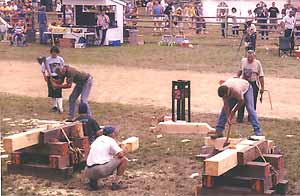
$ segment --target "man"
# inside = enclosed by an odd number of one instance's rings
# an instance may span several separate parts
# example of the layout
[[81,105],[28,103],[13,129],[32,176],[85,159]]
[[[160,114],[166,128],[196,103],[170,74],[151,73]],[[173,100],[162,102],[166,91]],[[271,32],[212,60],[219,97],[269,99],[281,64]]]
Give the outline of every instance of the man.
[[264,39],[268,40],[268,28],[267,24],[268,20],[268,10],[265,6],[258,15],[258,18],[261,18],[257,20],[257,23],[262,24],[264,25],[260,25],[261,31],[261,39],[264,40]]
[[294,15],[294,12],[292,11],[290,11],[288,15],[286,15],[283,19],[284,26],[285,28],[284,35],[285,37],[289,37],[291,42],[291,47],[293,51],[294,49],[294,33],[293,31],[295,27],[295,19],[293,15]]
[[127,163],[127,159],[125,156],[124,150],[120,147],[115,139],[116,139],[118,132],[117,128],[110,126],[108,126],[103,129],[103,135],[99,137],[92,143],[87,160],[86,174],[89,179],[89,185],[92,190],[96,190],[99,188],[97,182],[98,178],[105,178],[113,174],[114,171],[117,170],[117,175],[114,176],[114,181],[111,186],[112,190],[124,189],[128,186],[119,182],[124,174],[126,167]]
[[277,19],[276,19],[279,13],[279,9],[276,7],[275,2],[272,2],[272,6],[268,9],[270,20],[270,24],[271,24],[275,25],[270,27],[276,29],[277,27]]
[[53,106],[51,110],[52,112],[56,112],[63,113],[63,108],[62,89],[60,88],[55,88],[52,84],[51,80],[59,82],[60,78],[55,71],[55,69],[59,67],[62,68],[64,64],[64,59],[60,56],[58,56],[60,52],[59,48],[55,46],[50,49],[50,53],[51,55],[45,59],[45,61],[41,63],[41,71],[43,75],[44,79],[47,83],[48,89],[48,97],[52,98]]
[[159,2],[160,1],[155,0],[154,3],[152,12],[153,10],[153,13],[152,13],[154,16],[154,21],[157,21],[155,22],[154,23],[154,30],[155,32],[157,28],[161,29],[159,30],[162,31],[161,24],[163,12],[164,8],[163,7]]
[[[258,93],[263,94],[264,90],[264,75],[261,63],[260,61],[256,59],[256,55],[254,51],[250,49],[247,53],[247,58],[243,58],[241,61],[241,65],[240,69],[237,74],[237,77],[241,77],[241,78],[246,80],[249,82],[253,89],[253,93],[254,109],[256,110],[257,101]],[[245,105],[243,105],[238,111],[238,113],[237,122],[241,123],[243,122]]]
[[47,17],[45,9],[45,6],[42,6],[39,11],[38,14],[39,31],[40,40],[40,44],[47,44],[47,39],[45,35],[44,34],[47,30]]
[[110,20],[108,16],[108,15],[105,14],[104,10],[101,10],[97,16],[97,25],[96,30],[98,38],[100,38],[100,29],[101,31],[101,40],[100,45],[103,45],[105,41],[106,37],[106,34],[109,27]]
[[82,102],[79,105],[78,111],[79,115],[75,120],[75,121],[79,121],[82,123],[84,134],[86,137],[87,135],[89,139],[89,143],[92,144],[97,137],[102,135],[102,131],[96,120],[95,120],[90,116],[87,114],[87,110],[88,108],[87,104]]
[[[67,65],[65,65],[62,67],[63,68],[59,67],[54,71],[62,78],[60,82],[54,81],[56,80],[51,80],[53,87],[56,88],[64,89],[71,88],[73,83],[77,84],[76,85],[73,90],[70,96],[69,97],[69,105],[68,116],[67,121],[73,121],[76,102],[76,101],[81,94],[81,104],[82,102],[87,104],[88,115],[91,116],[91,112],[90,108],[88,104],[88,97],[90,93],[92,87],[93,81],[93,79],[91,75],[87,73],[79,71],[76,69]],[[64,82],[64,81],[66,77],[66,82]]]
[[254,24],[251,24],[249,28],[247,29],[246,33],[247,33],[245,37],[245,49],[246,51],[250,50],[254,50],[255,52],[256,48],[256,38],[257,40],[256,28]]
[[262,131],[257,116],[255,109],[254,110],[253,91],[252,87],[247,80],[237,78],[230,78],[223,83],[218,89],[218,96],[222,98],[224,105],[221,112],[217,122],[215,135],[210,136],[214,139],[219,137],[223,137],[223,133],[225,129],[226,121],[230,125],[232,124],[232,120],[235,114],[243,104],[245,104],[250,118],[250,122],[253,127],[255,135],[262,135]]

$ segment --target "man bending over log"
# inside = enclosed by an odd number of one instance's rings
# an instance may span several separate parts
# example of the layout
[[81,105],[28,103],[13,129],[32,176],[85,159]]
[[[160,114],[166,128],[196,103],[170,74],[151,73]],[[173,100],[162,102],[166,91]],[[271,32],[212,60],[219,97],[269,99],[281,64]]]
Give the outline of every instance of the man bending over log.
[[262,131],[260,125],[254,106],[253,89],[249,82],[243,79],[237,78],[230,78],[223,83],[218,89],[218,96],[223,99],[224,105],[218,119],[216,127],[216,133],[211,137],[214,138],[223,137],[223,133],[225,128],[226,121],[230,125],[232,124],[232,120],[235,114],[244,103],[248,112],[250,122],[253,127],[255,135],[262,136]]

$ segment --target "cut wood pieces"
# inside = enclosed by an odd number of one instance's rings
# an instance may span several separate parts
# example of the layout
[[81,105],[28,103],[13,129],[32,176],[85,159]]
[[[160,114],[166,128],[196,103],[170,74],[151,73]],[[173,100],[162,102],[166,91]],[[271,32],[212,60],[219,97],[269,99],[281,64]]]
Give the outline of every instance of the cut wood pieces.
[[249,162],[254,160],[260,156],[264,153],[267,153],[268,149],[268,142],[266,141],[258,141],[241,150],[239,150],[237,154],[238,162],[239,165],[244,165]]
[[128,152],[132,152],[136,151],[139,147],[139,138],[137,137],[131,137],[127,139],[122,142],[122,144],[125,144],[127,148]]

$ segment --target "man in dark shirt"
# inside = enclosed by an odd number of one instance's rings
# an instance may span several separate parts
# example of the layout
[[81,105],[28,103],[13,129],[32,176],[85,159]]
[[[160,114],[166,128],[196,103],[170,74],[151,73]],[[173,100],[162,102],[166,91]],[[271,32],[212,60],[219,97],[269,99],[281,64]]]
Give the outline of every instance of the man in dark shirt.
[[40,40],[40,44],[47,44],[47,39],[45,35],[44,34],[47,30],[47,16],[45,11],[45,7],[43,6],[42,6],[39,11],[38,14],[39,31]]
[[102,135],[102,131],[100,128],[100,127],[96,121],[92,117],[87,114],[87,110],[88,108],[87,104],[82,102],[79,105],[78,111],[79,115],[75,120],[75,121],[79,121],[82,123],[84,134],[86,137],[87,135],[89,139],[89,143],[92,144],[93,142],[97,137]]
[[[87,112],[89,116],[91,116],[91,112],[90,108],[88,104],[88,97],[90,93],[92,87],[93,81],[93,79],[91,75],[87,73],[79,71],[76,69],[65,64],[62,68],[58,67],[55,71],[62,79],[59,83],[57,81],[51,80],[52,84],[54,88],[63,88],[61,89],[71,88],[73,83],[75,83],[76,84],[70,96],[69,97],[69,104],[68,117],[67,121],[73,121],[76,102],[76,101],[81,94],[81,104],[82,102],[87,104]],[[65,79],[66,77],[66,82],[64,83]]]
[[[272,2],[272,5],[268,10],[270,18],[270,24],[272,24],[275,26],[270,26],[270,28],[275,28],[276,30],[277,26],[277,19],[276,19],[279,13],[279,9],[275,6],[275,2]],[[272,19],[273,18],[275,19]]]

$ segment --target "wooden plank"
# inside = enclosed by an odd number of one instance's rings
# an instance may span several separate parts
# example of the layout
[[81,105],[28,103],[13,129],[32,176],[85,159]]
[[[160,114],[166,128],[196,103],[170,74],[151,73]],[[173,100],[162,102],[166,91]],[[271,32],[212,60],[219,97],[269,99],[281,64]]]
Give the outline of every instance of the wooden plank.
[[20,174],[28,176],[34,176],[48,179],[53,180],[63,180],[71,178],[73,173],[73,167],[68,167],[60,169],[56,168],[52,168],[46,165],[30,164],[24,164],[16,165],[9,163],[7,165],[7,169],[8,173],[13,174]]
[[39,143],[39,138],[40,132],[45,130],[48,128],[44,126],[45,127],[31,129],[25,132],[20,133],[9,136],[3,138],[3,142],[4,148],[7,153],[11,153],[14,151],[30,146],[35,145]]
[[64,131],[69,139],[79,137],[84,137],[84,135],[82,125],[80,122],[75,122],[73,123],[67,124],[59,127],[48,130],[41,131],[40,136],[40,143],[45,144],[45,143],[62,141],[66,141],[66,139],[62,131],[62,128]]
[[269,176],[270,176],[271,172],[271,166],[269,163],[252,161],[244,165],[240,166],[238,166],[227,172],[226,175],[233,176],[246,177],[254,179],[264,179]]
[[177,121],[175,122],[171,121],[167,121],[165,122],[160,122],[157,126],[157,130],[161,132],[172,134],[176,134],[180,133],[185,134],[206,134],[211,131],[215,131],[216,130],[206,123],[194,123],[182,121]]
[[267,153],[268,149],[268,142],[266,141],[259,141],[249,146],[248,147],[238,151],[237,153],[238,159],[238,164],[240,165],[244,165],[249,162],[254,160],[260,156],[264,153]]
[[262,141],[266,140],[265,136],[259,136],[254,135],[250,136],[250,139],[257,141]]
[[247,145],[243,145],[237,144],[236,147],[236,149],[227,149],[222,152],[221,152],[214,156],[205,160],[205,175],[214,176],[219,176],[238,165],[237,152],[243,149],[248,147]]
[[[226,137],[219,138],[215,139],[211,139],[211,137],[204,137],[204,142],[205,146],[212,146],[216,149],[219,150],[223,149],[223,146],[226,140]],[[230,144],[234,144],[234,145],[239,143],[244,139],[240,138],[229,138],[229,142]]]
[[127,148],[128,152],[132,152],[136,151],[139,147],[139,138],[137,137],[131,137],[127,139],[122,142],[122,144],[125,144]]
[[29,147],[19,150],[19,152],[26,153],[36,154],[41,155],[39,154],[48,155],[65,155],[69,153],[68,143],[66,142],[50,142],[52,143],[43,144],[39,144]]

